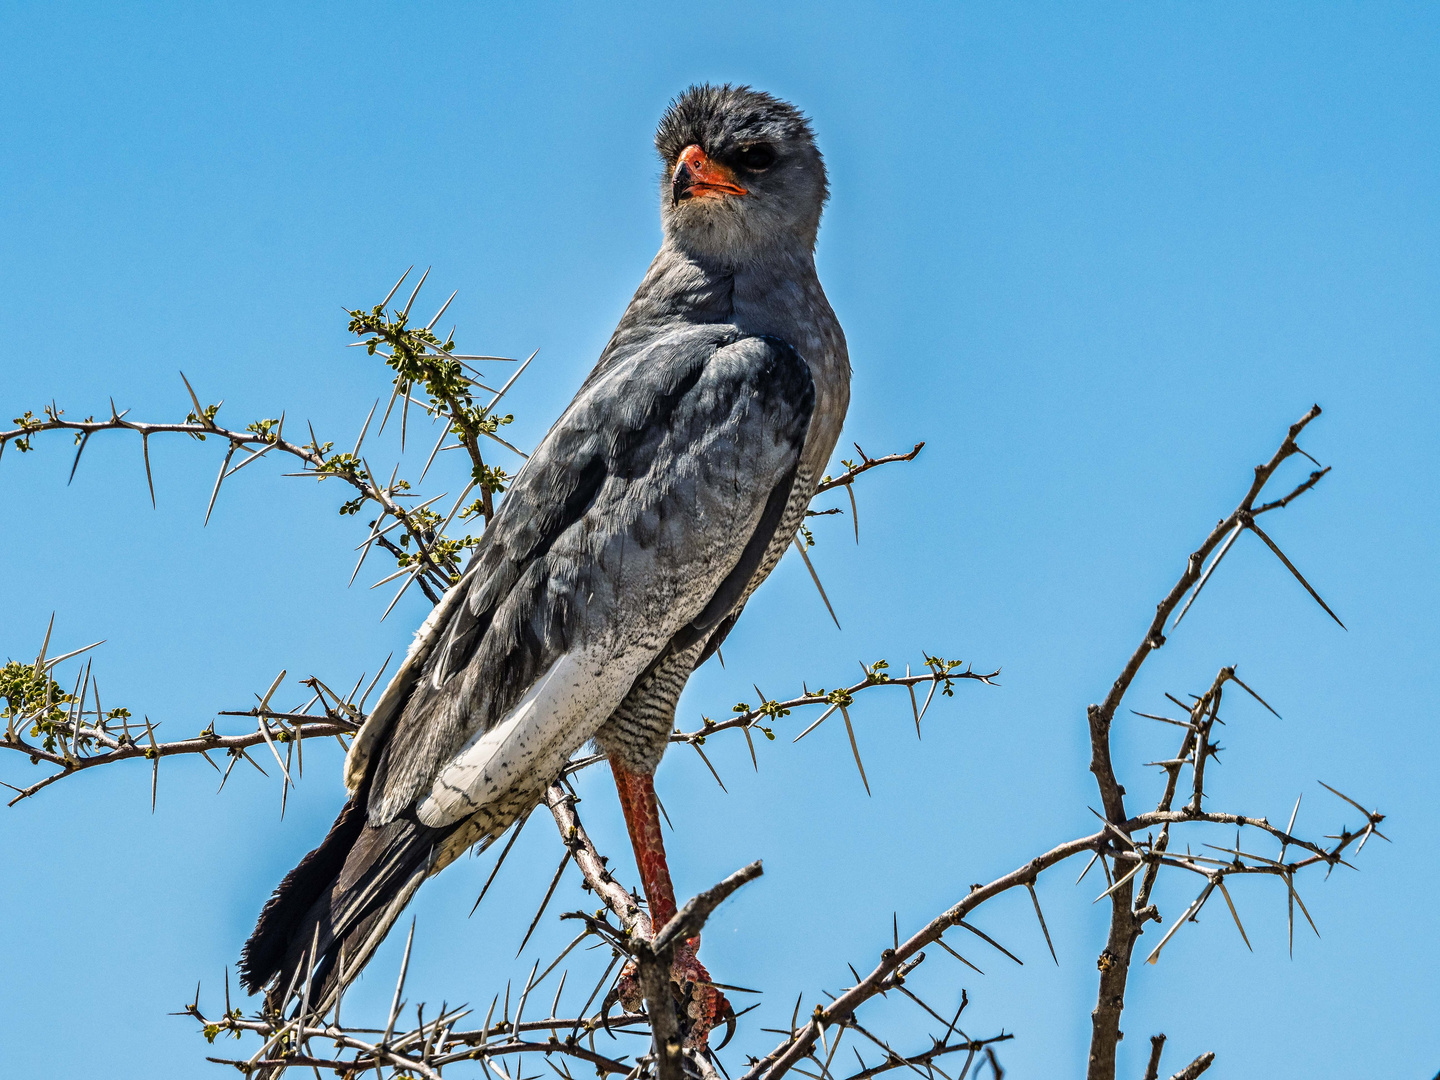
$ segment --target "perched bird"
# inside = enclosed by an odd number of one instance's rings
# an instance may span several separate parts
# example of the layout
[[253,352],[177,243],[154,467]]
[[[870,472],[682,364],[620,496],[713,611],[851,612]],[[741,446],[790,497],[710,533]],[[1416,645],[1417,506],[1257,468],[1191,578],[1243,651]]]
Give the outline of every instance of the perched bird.
[[[655,144],[664,163],[661,197],[662,245],[596,366],[515,479],[462,576],[423,623],[401,666],[348,750],[344,776],[351,797],[324,841],[287,876],[265,906],[239,965],[246,988],[280,1002],[310,972],[311,1002],[323,1008],[366,962],[422,882],[473,845],[488,843],[536,805],[571,756],[591,739],[610,760],[655,929],[677,912],[659,827],[653,777],[672,729],[678,696],[694,668],[717,650],[752,593],[790,545],[839,435],[848,404],[850,368],[844,335],[816,276],[813,253],[827,190],[826,171],[807,119],[790,104],[748,87],[699,85],[675,98],[659,125]],[[690,991],[688,1042],[700,1046],[727,1005],[696,958],[696,938],[679,952],[673,977]]]

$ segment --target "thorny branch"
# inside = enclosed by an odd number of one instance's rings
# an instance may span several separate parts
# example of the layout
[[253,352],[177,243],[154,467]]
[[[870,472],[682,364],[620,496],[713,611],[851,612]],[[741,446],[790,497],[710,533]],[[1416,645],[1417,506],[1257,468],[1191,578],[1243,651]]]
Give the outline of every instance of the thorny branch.
[[[264,775],[269,774],[247,751],[264,743],[282,774],[282,816],[288,791],[294,783],[290,768],[303,775],[303,740],[334,737],[344,746],[344,735],[353,734],[364,720],[363,705],[384,671],[384,665],[357,702],[355,697],[365,676],[342,698],[315,676],[302,682],[311,692],[310,700],[287,712],[272,710],[268,704],[287,673],[282,670],[255,708],[220,715],[255,717],[256,729],[233,734],[217,734],[213,721],[192,738],[161,742],[155,737],[161,722],[136,722],[128,708],[103,709],[98,684],[87,661],[72,691],[67,692],[51,675],[57,664],[95,646],[48,659],[49,630],[33,665],[11,661],[0,669],[0,698],[6,702],[0,714],[6,725],[0,736],[0,747],[28,756],[32,764],[49,764],[57,770],[26,787],[4,784],[16,793],[9,806],[34,795],[55,782],[94,767],[141,757],[152,762],[151,802],[154,809],[161,758],[199,754],[222,775],[221,789],[237,761],[243,759]],[[223,771],[211,753],[230,758]],[[285,746],[283,760],[278,747]]]
[[[969,668],[959,671],[962,662],[924,654],[924,661],[929,673],[911,675],[908,664],[905,676],[892,676],[887,673],[889,665],[883,658],[870,665],[860,664],[864,678],[852,685],[831,690],[805,688],[803,695],[784,701],[769,699],[756,687],[761,704],[753,708],[744,701],[731,709],[736,715],[719,722],[703,715],[701,728],[688,732],[675,730],[668,741],[693,747],[722,788],[724,783],[702,749],[708,738],[720,733],[738,729],[745,735],[754,767],[759,771],[752,731],[758,731],[769,741],[775,739],[774,722],[790,714],[794,709],[825,705],[830,706],[791,741],[798,742],[839,711],[843,717],[859,774],[868,792],[869,788],[848,709],[860,692],[880,686],[903,687],[908,691],[917,737],[921,735],[921,723],[938,688],[944,696],[952,696],[955,681],[974,681],[992,685],[1000,672],[978,673]],[[567,777],[602,760],[597,755],[574,760],[566,768]],[[919,701],[915,689],[929,684],[923,705]]]
[[[1219,522],[1190,557],[1180,578],[1158,605],[1144,638],[1131,655],[1102,703],[1088,707],[1088,721],[1092,752],[1091,769],[1097,784],[1106,821],[1128,845],[1123,786],[1119,783],[1111,759],[1110,731],[1116,711],[1147,657],[1165,644],[1165,626],[1187,595],[1191,597],[1176,619],[1177,625],[1242,531],[1249,530],[1260,536],[1329,615],[1339,621],[1317,593],[1255,523],[1259,515],[1279,509],[1315,486],[1329,469],[1318,467],[1287,495],[1256,507],[1256,500],[1284,461],[1303,452],[1295,440],[1321,410],[1317,404],[1290,428],[1280,446],[1266,463],[1256,467],[1249,488],[1235,509]],[[1129,876],[1110,893],[1112,913],[1108,940],[1099,962],[1101,974],[1096,1006],[1092,1016],[1092,1035],[1087,1080],[1108,1080],[1115,1075],[1115,1057],[1132,948],[1147,922],[1160,916],[1148,902],[1158,863],[1148,872],[1138,902]],[[1205,761],[1214,752],[1208,738],[1218,710],[1221,684],[1234,676],[1234,667],[1223,670],[1212,690],[1192,711],[1182,750],[1168,773],[1167,788],[1157,809],[1168,811],[1181,765],[1188,759],[1195,777],[1189,811],[1198,815],[1203,794]],[[1168,829],[1161,834],[1161,851],[1168,840]],[[1214,882],[1224,892],[1223,877],[1215,876]]]
[[[1271,708],[1227,666],[1176,718],[1139,713],[1184,729],[1175,757],[1153,763],[1166,777],[1154,810],[1130,816],[1111,756],[1110,726],[1142,664],[1181,620],[1242,532],[1254,533],[1337,624],[1340,620],[1256,520],[1307,493],[1329,470],[1319,466],[1282,497],[1257,501],[1281,464],[1302,451],[1295,440],[1320,411],[1316,406],[1295,424],[1235,508],[1196,549],[1104,700],[1088,709],[1092,763],[1103,810],[1099,831],[1064,842],[969,893],[901,942],[897,925],[871,971],[799,1022],[799,1006],[779,1045],[750,1064],[741,1080],[777,1080],[792,1068],[818,1080],[835,1080],[834,1057],[846,1030],[882,1050],[880,1064],[865,1063],[847,1080],[863,1080],[899,1068],[945,1077],[936,1060],[964,1051],[960,1080],[985,1063],[1000,1077],[993,1047],[1010,1034],[973,1039],[957,1026],[969,997],[948,1023],[905,984],[932,944],[979,972],[945,937],[957,927],[1017,963],[1020,958],[971,920],[977,908],[997,896],[1024,886],[1050,953],[1057,956],[1035,888],[1041,874],[1078,854],[1091,855],[1080,879],[1099,861],[1113,910],[1107,943],[1097,963],[1101,975],[1087,1075],[1094,1080],[1113,1079],[1125,983],[1135,940],[1159,913],[1150,901],[1162,867],[1200,877],[1200,893],[1148,954],[1150,963],[1218,891],[1247,946],[1250,942],[1225,879],[1262,874],[1280,879],[1285,888],[1292,949],[1295,906],[1314,928],[1294,881],[1306,867],[1344,865],[1377,831],[1384,816],[1325,785],[1365,818],[1322,843],[1295,832],[1299,803],[1284,829],[1259,816],[1207,809],[1207,767],[1219,749],[1212,740],[1226,687],[1233,682],[1267,709]],[[258,1035],[263,1044],[247,1059],[217,1058],[250,1075],[273,1077],[294,1065],[350,1077],[371,1069],[397,1077],[439,1078],[447,1065],[478,1060],[503,1080],[524,1078],[523,1054],[541,1054],[553,1072],[572,1080],[565,1058],[626,1079],[680,1076],[674,1012],[664,985],[670,944],[694,932],[717,901],[759,870],[749,867],[655,934],[639,896],[619,883],[579,821],[573,794],[562,776],[545,796],[566,850],[535,923],[571,862],[605,906],[593,914],[570,912],[584,929],[542,973],[531,970],[511,1018],[509,986],[499,1021],[494,1021],[498,993],[479,1029],[457,1030],[471,1009],[442,1007],[432,1020],[416,1005],[415,1027],[396,1035],[407,966],[404,962],[385,1028],[342,1025],[339,1000],[330,1019],[309,1011],[308,985],[291,988],[290,1013],[245,1017],[228,999],[222,1016],[209,1020],[196,999],[183,1010],[201,1023],[206,1037]],[[503,359],[454,353],[453,332],[443,340],[432,332],[450,300],[422,330],[407,323],[424,275],[403,309],[386,309],[400,284],[375,309],[350,311],[352,331],[395,372],[381,431],[399,401],[402,449],[412,402],[445,422],[425,469],[443,449],[464,449],[471,463],[471,481],[444,519],[427,501],[406,507],[399,500],[417,498],[406,481],[377,482],[360,453],[374,408],[348,455],[312,436],[303,445],[284,440],[284,419],[257,421],[241,431],[221,427],[185,381],[194,409],[182,424],[139,424],[113,408],[108,419],[67,420],[52,402],[41,419],[28,412],[0,440],[26,452],[35,434],[72,430],[78,447],[72,476],[91,435],[108,429],[138,432],[153,502],[147,440],[154,434],[220,438],[227,446],[206,518],[225,479],[276,448],[302,461],[304,477],[339,477],[360,493],[341,513],[379,504],[355,572],[376,545],[395,556],[405,581],[390,607],[415,580],[432,600],[455,578],[462,552],[477,541],[448,539],[443,531],[457,515],[489,521],[509,476],[486,463],[479,447],[485,437],[521,455],[496,432],[511,419],[494,411],[525,365],[498,390],[481,382],[473,363]],[[152,760],[152,805],[161,757],[198,753],[224,752],[233,764],[263,741],[282,775],[282,806],[308,737],[344,737],[362,723],[368,690],[355,700],[364,675],[344,697],[310,678],[311,701],[285,713],[269,708],[284,672],[250,710],[221,714],[252,717],[256,729],[220,736],[212,724],[195,738],[160,743],[148,718],[142,728],[125,709],[104,710],[88,662],[69,692],[51,677],[57,664],[87,650],[47,660],[48,634],[36,662],[5,666],[6,733],[1,745],[57,770],[19,793],[16,801],[83,769],[136,756]],[[926,655],[923,674],[890,675],[884,660],[862,668],[862,681],[832,691],[808,689],[792,699],[739,703],[730,717],[671,735],[703,755],[706,739],[725,731],[742,731],[757,767],[752,731],[773,739],[775,723],[796,709],[825,707],[796,741],[839,711],[868,791],[849,707],[858,694],[880,686],[906,687],[917,729],[937,688],[950,695],[955,680],[993,681],[956,662]],[[856,1019],[861,1005],[893,989],[945,1026],[944,1034],[918,1053],[900,1054]],[[585,1003],[562,1020],[559,1007],[570,969],[563,969],[547,1019],[522,1019],[531,995],[575,948],[592,937],[610,961]],[[623,957],[639,965],[647,989],[648,1013],[606,1018],[616,966]],[[858,540],[854,480],[879,465],[915,459],[923,442],[908,453],[843,461],[846,471],[822,481],[818,494],[845,487]],[[1196,825],[1237,827],[1234,846],[1204,845],[1213,856],[1172,849],[1171,830]],[[1249,827],[1280,843],[1274,858],[1242,847],[1239,829]],[[595,1031],[641,1040],[633,1054],[600,1053]],[[1207,1052],[1174,1075],[1194,1079],[1214,1060]],[[1163,1037],[1156,1038],[1147,1075],[1157,1076]],[[708,1076],[711,1062],[695,1059],[684,1067]],[[1188,793],[1175,808],[1188,769]],[[594,762],[573,761],[566,775]],[[476,405],[476,389],[494,396]],[[418,384],[428,400],[411,397]]]
[[562,841],[570,852],[583,875],[585,887],[599,896],[620,923],[620,935],[623,939],[638,938],[649,939],[652,935],[651,919],[643,909],[637,896],[620,885],[608,868],[607,859],[598,852],[576,813],[576,796],[557,780],[547,789],[546,802],[560,831]]
[[[495,432],[514,418],[494,411],[502,398],[533,359],[533,353],[485,405],[474,404],[475,390],[489,391],[473,362],[514,362],[512,358],[454,354],[453,332],[443,343],[432,329],[453,299],[453,294],[424,328],[408,326],[410,310],[429,272],[422,276],[403,309],[386,310],[409,271],[371,311],[351,310],[349,328],[370,355],[380,355],[395,372],[390,399],[378,429],[382,433],[397,399],[401,399],[401,448],[403,452],[411,401],[442,422],[442,432],[421,474],[422,481],[448,435],[454,435],[472,458],[471,479],[446,516],[430,508],[443,494],[407,508],[401,501],[416,498],[408,481],[397,478],[398,468],[382,483],[361,452],[378,404],[371,409],[350,452],[335,452],[333,442],[321,442],[308,424],[309,441],[300,443],[285,439],[285,415],[254,421],[241,430],[224,427],[215,420],[223,401],[204,407],[183,372],[181,376],[193,408],[182,423],[143,423],[131,420],[111,402],[109,418],[72,420],[52,401],[38,417],[30,410],[15,419],[16,429],[0,432],[0,456],[11,443],[22,453],[30,451],[35,436],[52,431],[72,431],[77,448],[71,480],[92,435],[106,430],[138,433],[152,506],[155,494],[148,439],[157,435],[184,434],[202,442],[213,436],[227,445],[206,512],[207,523],[225,479],[275,450],[300,461],[302,472],[289,474],[321,480],[337,478],[359,493],[340,507],[341,515],[356,515],[370,502],[380,507],[360,550],[352,581],[374,545],[390,550],[399,569],[373,586],[405,578],[385,614],[415,582],[433,603],[458,578],[461,556],[479,541],[473,537],[449,538],[444,531],[452,522],[478,516],[488,524],[494,512],[493,495],[504,490],[510,475],[484,462],[478,445],[483,436],[524,457]],[[416,401],[410,394],[417,382],[425,389],[426,401]],[[480,498],[467,507],[463,500],[478,486]],[[237,451],[245,456],[232,466]],[[386,536],[397,528],[396,540]]]
[[638,967],[637,978],[644,995],[646,1010],[651,1025],[656,1072],[660,1080],[680,1080],[684,1076],[680,1025],[670,987],[671,971],[678,947],[685,941],[699,934],[710,915],[720,903],[740,887],[763,873],[760,861],[755,861],[689,901],[650,939],[633,939],[631,948]]
[[[32,796],[56,782],[96,766],[137,758],[151,760],[153,781],[161,758],[199,754],[219,770],[210,754],[224,752],[232,765],[242,757],[262,773],[266,772],[245,751],[265,743],[282,772],[282,803],[294,779],[289,771],[294,754],[303,770],[303,740],[335,737],[342,745],[365,721],[364,705],[388,666],[388,659],[360,694],[364,672],[346,695],[338,694],[316,676],[300,681],[311,693],[309,700],[285,712],[269,707],[286,674],[283,670],[250,710],[221,710],[220,716],[254,718],[256,728],[232,734],[217,734],[214,721],[192,738],[158,741],[161,722],[135,722],[128,708],[106,710],[101,706],[97,682],[86,665],[69,692],[52,678],[56,666],[102,643],[56,657],[47,657],[49,632],[34,663],[11,662],[0,669],[0,718],[6,725],[0,736],[0,750],[9,749],[57,770],[26,787],[5,784],[17,793],[10,804]],[[774,740],[775,722],[797,709],[828,705],[822,715],[794,738],[797,742],[840,709],[856,745],[847,710],[859,693],[885,686],[907,689],[917,732],[936,691],[951,697],[957,680],[992,684],[997,674],[960,670],[961,662],[925,655],[927,673],[890,677],[884,659],[862,668],[866,677],[847,687],[810,691],[782,702],[762,698],[756,709],[742,702],[735,715],[717,723],[704,716],[700,729],[672,734],[671,742],[691,745],[703,759],[705,740],[719,733],[737,730],[744,734],[757,767],[752,730]],[[566,767],[569,776],[602,760],[593,756],[576,759]],[[915,692],[916,686],[927,690],[922,704]],[[277,746],[285,746],[285,760],[280,762]]]
[[850,459],[842,459],[842,463],[846,468],[844,472],[834,477],[826,475],[816,489],[816,496],[841,487],[851,487],[855,478],[872,469],[886,464],[913,461],[926,444],[922,441],[915,444],[910,452],[885,455],[878,458],[871,458],[855,443],[856,450],[861,460],[857,463]]

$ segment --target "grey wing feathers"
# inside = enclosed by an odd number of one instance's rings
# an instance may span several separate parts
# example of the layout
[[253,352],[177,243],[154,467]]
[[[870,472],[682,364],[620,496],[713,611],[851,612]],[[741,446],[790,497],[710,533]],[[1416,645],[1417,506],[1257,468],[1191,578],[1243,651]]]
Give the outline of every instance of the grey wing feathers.
[[[676,632],[707,638],[741,597],[786,505],[815,399],[809,368],[790,346],[776,339],[747,336],[727,324],[681,327],[599,365],[516,479],[456,590],[444,600],[424,644],[413,652],[382,699],[392,714],[370,732],[353,787],[372,769],[368,818],[381,825],[412,805],[468,737],[497,723],[555,658],[573,646],[615,637],[647,640],[657,658]],[[686,606],[686,621],[666,629],[667,617]]]

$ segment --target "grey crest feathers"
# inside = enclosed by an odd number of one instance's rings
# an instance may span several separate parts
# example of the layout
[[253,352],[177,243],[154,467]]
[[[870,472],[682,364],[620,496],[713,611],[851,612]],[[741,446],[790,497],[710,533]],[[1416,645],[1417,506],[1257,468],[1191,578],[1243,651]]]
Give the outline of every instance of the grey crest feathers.
[[[809,121],[797,108],[767,93],[744,86],[700,84],[691,87],[672,101],[658,127],[655,144],[666,169],[662,185],[662,221],[668,234],[699,253],[714,255],[741,255],[769,247],[813,249],[823,208],[828,196],[828,176]],[[697,144],[709,157],[732,169],[749,195],[733,199],[673,204],[669,194],[669,178],[683,149]],[[764,151],[759,169],[746,166],[756,151]]]

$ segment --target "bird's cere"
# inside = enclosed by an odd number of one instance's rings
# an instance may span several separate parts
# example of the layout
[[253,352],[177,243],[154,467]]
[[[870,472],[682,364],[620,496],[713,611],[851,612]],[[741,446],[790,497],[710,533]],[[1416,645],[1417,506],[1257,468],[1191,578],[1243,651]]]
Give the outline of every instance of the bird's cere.
[[700,146],[692,144],[681,153],[672,175],[671,188],[673,205],[692,197],[722,198],[726,196],[742,196],[747,194],[747,190],[737,182],[734,171],[722,164],[708,157]]

